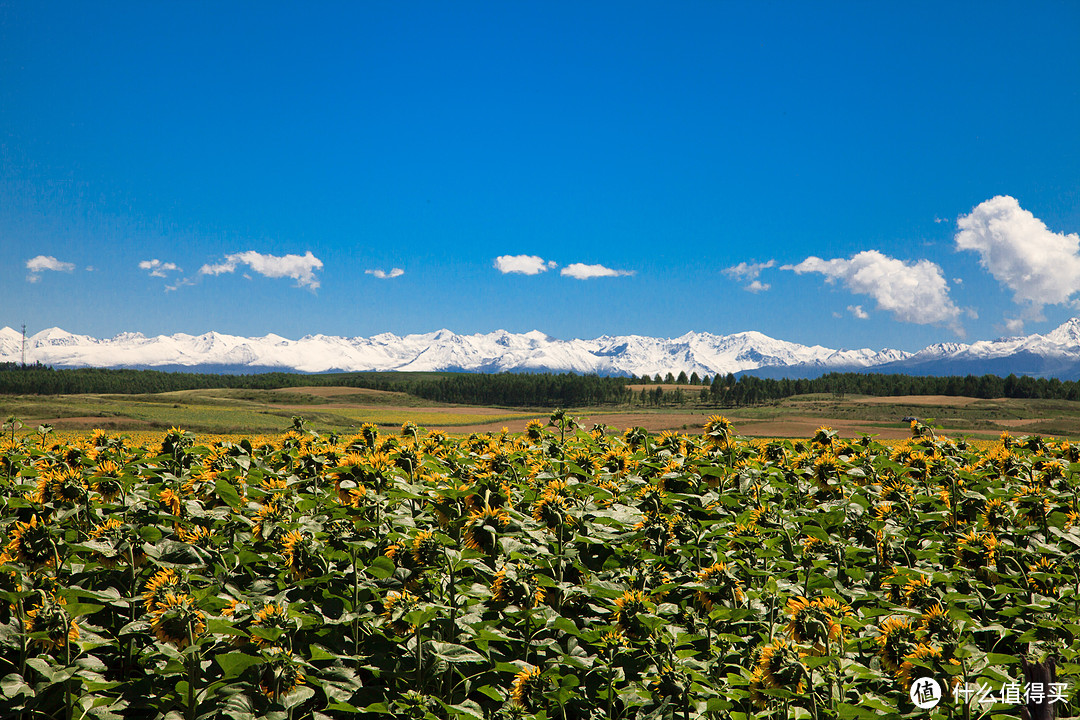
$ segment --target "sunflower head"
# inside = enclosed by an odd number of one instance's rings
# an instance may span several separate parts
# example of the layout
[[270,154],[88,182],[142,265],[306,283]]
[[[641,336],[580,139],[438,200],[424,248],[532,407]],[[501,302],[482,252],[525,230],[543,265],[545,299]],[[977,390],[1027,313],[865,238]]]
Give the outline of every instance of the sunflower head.
[[293,579],[298,580],[324,574],[326,569],[325,562],[323,555],[313,537],[308,533],[302,533],[296,529],[285,534],[281,541],[282,549]]
[[34,515],[29,523],[16,522],[11,538],[6,547],[5,552],[9,558],[27,565],[33,568],[54,564],[56,547],[52,534],[51,527],[44,521],[39,521],[38,515]]
[[681,698],[687,690],[689,684],[687,674],[666,664],[659,668],[657,674],[649,683],[649,689],[653,694],[663,698]]
[[934,677],[947,679],[950,687],[955,686],[962,678],[955,672],[960,665],[960,661],[955,658],[951,657],[951,652],[944,651],[942,647],[926,643],[919,643],[906,657],[896,673],[897,678],[905,689],[909,687],[914,678],[928,673]]
[[697,599],[709,612],[716,603],[723,604],[729,602],[741,602],[745,597],[740,581],[725,562],[720,561],[698,572],[697,579],[700,584],[710,586],[696,591]]
[[898,672],[907,655],[913,652],[918,644],[915,626],[910,619],[898,617],[890,617],[883,622],[879,630],[879,635],[876,639],[879,646],[878,653],[882,663],[887,669],[893,672]]
[[527,437],[534,443],[538,441],[542,438],[545,425],[540,419],[532,419],[526,424],[525,431]]
[[413,539],[411,543],[411,557],[416,566],[432,566],[438,564],[440,557],[440,546],[432,531],[420,531]]
[[498,538],[502,528],[509,524],[509,516],[506,510],[502,508],[494,508],[486,504],[484,507],[473,511],[468,517],[465,527],[465,546],[479,551],[486,554],[494,554],[498,548]]
[[812,645],[817,653],[824,653],[828,642],[842,641],[844,634],[844,628],[841,622],[844,617],[850,614],[850,610],[831,597],[818,598],[812,601],[804,597],[795,597],[788,600],[787,612],[791,618],[787,627],[788,634],[797,643],[807,643]]
[[305,679],[295,658],[278,647],[273,647],[266,652],[267,660],[263,663],[260,674],[260,690],[268,697],[275,701],[287,695],[295,690],[297,686],[304,683]]
[[282,645],[279,641],[282,635],[294,626],[288,615],[288,606],[284,603],[271,602],[266,604],[259,610],[253,614],[252,628],[259,628],[266,631],[265,635],[254,631],[251,638],[254,643],[261,647],[278,647]]
[[491,586],[492,599],[498,606],[513,605],[525,608],[533,608],[543,601],[545,594],[544,587],[538,584],[535,577],[527,568],[519,563],[503,568],[497,573]]
[[166,568],[157,572],[145,585],[143,596],[145,609],[149,612],[153,612],[162,606],[168,594],[179,594],[181,580],[176,571],[170,568]]
[[68,504],[78,504],[84,501],[88,492],[88,486],[79,467],[64,466],[50,473],[49,478],[52,499],[57,503]]
[[980,573],[996,565],[997,558],[997,549],[1000,543],[992,533],[979,533],[975,529],[961,536],[956,547],[957,564]]
[[548,684],[547,679],[543,677],[541,668],[533,666],[521,670],[514,678],[511,689],[511,699],[514,705],[529,712],[539,710],[543,703],[543,693]]
[[184,507],[179,495],[172,488],[165,488],[159,494],[158,499],[161,504],[163,504],[170,514],[178,516],[182,515]]
[[388,621],[389,626],[397,635],[403,635],[415,630],[415,626],[404,620],[405,616],[419,607],[420,603],[419,599],[407,591],[390,591],[383,603],[383,615]]
[[569,513],[569,509],[567,505],[567,499],[562,495],[545,492],[532,506],[532,516],[538,522],[546,526],[550,531],[573,522],[573,518]]
[[44,633],[32,639],[33,643],[45,648],[62,649],[67,643],[77,641],[80,636],[79,628],[75,621],[70,618],[64,607],[66,603],[63,598],[58,598],[51,594],[39,591],[40,602],[34,608],[27,611],[28,618],[26,631],[31,634]]
[[930,577],[925,575],[919,575],[908,580],[905,584],[903,593],[907,607],[924,610],[938,603],[938,596]]
[[778,638],[761,648],[758,661],[753,674],[754,684],[767,688],[782,688],[797,693],[802,692],[807,671],[797,647],[786,639]]
[[980,515],[983,525],[989,530],[993,532],[1007,528],[1010,522],[1010,509],[1008,504],[1001,498],[993,498],[987,501]]
[[615,607],[612,618],[617,627],[629,638],[633,640],[642,639],[650,635],[650,631],[642,616],[649,614],[653,611],[654,605],[644,591],[627,591],[619,598],[614,601]]
[[920,628],[929,640],[950,641],[956,638],[956,626],[940,603],[935,603],[922,613],[920,621]]
[[725,417],[718,415],[712,415],[707,420],[703,429],[703,436],[708,444],[713,447],[722,447],[727,446],[731,438],[733,429],[733,424]]
[[1033,564],[1028,566],[1028,584],[1035,591],[1047,596],[1055,596],[1061,581],[1058,570],[1050,559],[1044,556],[1040,558]]
[[212,534],[209,528],[197,525],[190,528],[179,526],[176,528],[177,535],[181,541],[205,549],[211,547]]
[[1050,511],[1050,503],[1042,486],[1035,484],[1023,486],[1013,498],[1017,513],[1017,520],[1031,524],[1045,520]]
[[161,602],[152,613],[152,631],[162,643],[173,643],[179,650],[187,647],[193,639],[201,635],[206,629],[205,616],[199,609],[194,599],[188,594],[167,592]]
[[255,521],[252,528],[252,534],[255,538],[277,543],[285,532],[283,525],[289,518],[289,514],[277,497],[273,497],[260,507],[256,514]]

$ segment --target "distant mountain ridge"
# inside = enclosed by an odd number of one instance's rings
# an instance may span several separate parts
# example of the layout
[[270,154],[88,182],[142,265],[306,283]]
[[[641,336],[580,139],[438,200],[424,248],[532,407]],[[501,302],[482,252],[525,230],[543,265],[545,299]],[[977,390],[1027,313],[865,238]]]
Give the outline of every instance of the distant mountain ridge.
[[[673,339],[634,335],[565,340],[553,339],[538,331],[516,334],[501,330],[486,334],[460,335],[447,330],[402,336],[385,333],[367,338],[309,335],[294,341],[274,334],[258,337],[242,337],[210,332],[199,335],[178,334],[149,337],[128,331],[104,340],[51,327],[26,338],[26,360],[56,367],[118,367],[220,372],[260,372],[272,370],[305,372],[362,371],[565,372],[633,376],[686,372],[708,375],[745,373],[773,377],[812,377],[832,371],[874,371],[923,375],[1024,374],[1071,379],[1080,379],[1080,318],[1073,318],[1049,333],[971,343],[944,343],[932,345],[915,354],[897,350],[838,350],[783,341],[752,331],[721,335],[695,331]],[[21,361],[22,335],[8,326],[0,329],[0,363]]]

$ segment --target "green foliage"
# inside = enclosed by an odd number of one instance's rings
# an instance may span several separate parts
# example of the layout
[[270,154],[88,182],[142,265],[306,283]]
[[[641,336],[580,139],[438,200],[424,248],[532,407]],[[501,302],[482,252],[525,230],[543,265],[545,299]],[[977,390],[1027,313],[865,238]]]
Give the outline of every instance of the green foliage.
[[[103,433],[48,448],[34,433],[3,443],[0,489],[0,717],[352,718],[382,715],[421,718],[738,718],[963,717],[966,710],[949,698],[933,711],[917,711],[907,694],[911,679],[928,674],[946,686],[1002,685],[1055,662],[1058,681],[1072,686],[1080,669],[1080,574],[1077,567],[1080,454],[1070,444],[1018,437],[981,449],[927,433],[890,448],[866,438],[850,443],[825,427],[807,442],[747,443],[718,415],[696,436],[586,430],[563,411],[525,434],[476,434],[456,441],[415,427],[388,436],[371,427],[353,438],[320,437],[301,422],[272,442],[210,443],[176,427],[145,448]],[[970,706],[968,715],[1018,716],[1016,705],[1001,702]],[[1056,707],[1061,717],[1076,707],[1071,697]]]

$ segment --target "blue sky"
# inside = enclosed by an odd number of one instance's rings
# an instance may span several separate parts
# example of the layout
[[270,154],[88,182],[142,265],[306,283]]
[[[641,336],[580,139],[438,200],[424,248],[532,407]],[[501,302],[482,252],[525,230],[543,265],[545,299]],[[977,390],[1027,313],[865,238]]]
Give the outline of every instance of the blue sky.
[[347,336],[451,330],[462,333],[539,330],[561,338],[633,333],[673,337],[692,330],[725,333],[754,329],[785,340],[830,346],[918,349],[930,343],[1046,331],[1080,311],[1080,3],[885,3],[704,2],[662,3],[63,3],[0,3],[0,325],[110,336],[123,331]]

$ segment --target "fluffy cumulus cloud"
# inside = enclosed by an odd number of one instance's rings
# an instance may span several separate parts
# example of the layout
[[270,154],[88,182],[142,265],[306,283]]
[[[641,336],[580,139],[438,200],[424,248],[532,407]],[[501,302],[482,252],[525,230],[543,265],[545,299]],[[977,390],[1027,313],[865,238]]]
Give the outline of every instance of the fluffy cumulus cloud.
[[955,241],[957,249],[973,251],[979,255],[979,264],[1004,286],[1012,290],[1016,302],[1027,306],[1031,315],[1037,318],[1043,305],[1064,303],[1080,289],[1080,237],[1077,233],[1065,234],[1053,232],[1030,212],[1022,209],[1015,197],[997,196],[976,206],[970,214],[959,218]]
[[830,283],[840,281],[850,292],[869,296],[876,300],[878,308],[891,313],[899,321],[920,324],[946,324],[959,334],[963,332],[958,322],[961,311],[949,297],[949,288],[938,265],[926,260],[910,264],[872,250],[858,253],[849,259],[836,259],[826,260],[813,256],[796,265],[785,265],[780,268],[798,273],[822,273]]
[[171,262],[163,262],[158,259],[139,261],[139,268],[150,271],[150,276],[155,277],[166,278],[168,272],[178,272],[182,270],[175,264]]
[[865,311],[861,305],[849,305],[847,309],[855,318],[860,319],[869,319],[869,314]]
[[613,269],[597,264],[592,264],[574,263],[567,266],[560,271],[561,275],[581,280],[602,277],[632,276],[634,271],[619,270]]
[[373,275],[375,277],[379,279],[391,279],[399,277],[404,274],[404,269],[394,267],[388,272],[381,269],[371,269],[365,270],[365,274]]
[[315,272],[323,267],[323,263],[309,251],[303,256],[292,254],[277,256],[250,251],[227,255],[221,263],[203,265],[199,271],[199,275],[217,275],[234,272],[240,265],[245,265],[253,271],[266,277],[275,278],[290,278],[296,281],[298,287],[306,287],[313,290],[321,286]]
[[738,264],[724,269],[723,273],[737,281],[749,281],[744,289],[750,292],[755,293],[766,291],[772,287],[767,283],[762,283],[758,279],[762,271],[775,266],[775,260],[770,260],[763,263],[752,263],[742,262]]
[[39,255],[29,259],[26,263],[26,268],[28,272],[27,281],[32,283],[37,282],[40,278],[40,273],[44,271],[72,272],[76,266],[73,263],[61,261],[52,256]]
[[536,275],[558,266],[554,261],[546,261],[539,256],[527,255],[503,255],[494,259],[494,267],[504,274],[515,274]]

